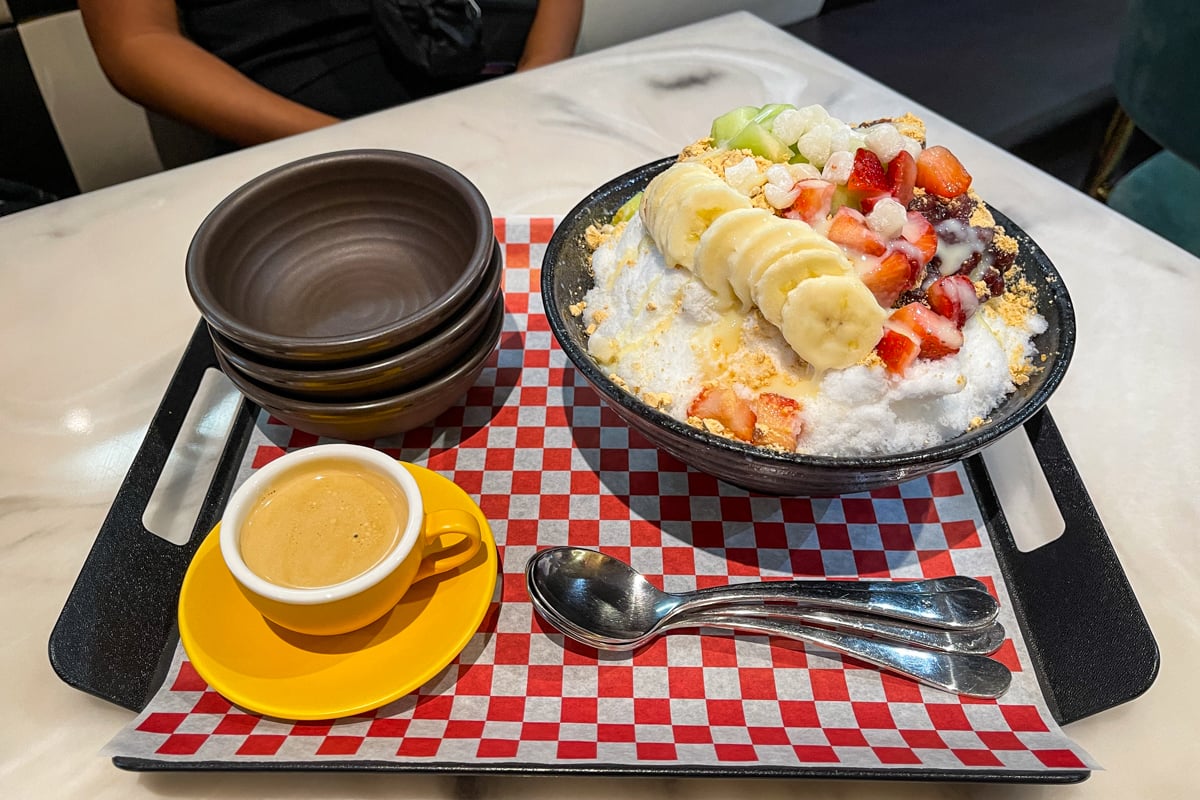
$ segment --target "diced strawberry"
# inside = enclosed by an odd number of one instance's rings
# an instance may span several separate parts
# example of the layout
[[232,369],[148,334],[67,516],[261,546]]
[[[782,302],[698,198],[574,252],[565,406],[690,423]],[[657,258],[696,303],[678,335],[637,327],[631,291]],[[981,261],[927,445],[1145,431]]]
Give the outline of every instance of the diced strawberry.
[[746,441],[752,441],[755,431],[756,415],[748,402],[739,397],[732,388],[720,387],[704,387],[688,408],[688,416],[713,420],[719,423],[730,433],[739,439]]
[[920,344],[913,335],[903,331],[885,327],[882,337],[874,349],[883,361],[888,372],[893,374],[902,375],[917,358],[920,351]]
[[961,329],[980,304],[974,284],[967,275],[955,274],[940,278],[930,285],[927,291],[927,299],[932,310],[951,320]]
[[797,197],[790,208],[783,215],[800,219],[811,224],[824,220],[830,212],[836,185],[831,182],[819,179],[805,179],[796,183],[793,188],[798,191]]
[[902,149],[887,166],[886,178],[889,192],[900,202],[906,206],[911,202],[917,174],[917,167],[916,162],[910,153]]
[[909,211],[907,215],[907,221],[902,230],[901,234],[902,238],[914,246],[918,252],[919,267],[923,267],[936,255],[938,244],[937,232],[924,215],[916,211]]
[[892,250],[879,261],[860,271],[859,276],[883,308],[889,308],[896,303],[902,294],[912,288],[915,276],[914,265],[906,255],[899,250]]
[[888,321],[888,327],[912,333],[920,343],[920,357],[936,359],[958,352],[963,343],[963,335],[953,321],[944,317],[919,302],[912,302],[894,311]]
[[882,239],[869,227],[862,213],[847,206],[841,206],[832,219],[826,235],[830,240],[852,250],[874,256],[882,256],[886,251],[886,246]]
[[872,151],[865,148],[858,148],[854,156],[853,165],[846,184],[848,189],[858,192],[887,192],[889,188],[884,167],[878,156]]
[[949,149],[939,145],[922,150],[917,160],[916,185],[935,195],[946,198],[959,196],[968,190],[972,181],[971,176]]
[[754,428],[753,443],[761,445],[772,445],[794,453],[803,425],[800,413],[802,406],[797,400],[774,393],[764,393],[756,400],[757,423]]

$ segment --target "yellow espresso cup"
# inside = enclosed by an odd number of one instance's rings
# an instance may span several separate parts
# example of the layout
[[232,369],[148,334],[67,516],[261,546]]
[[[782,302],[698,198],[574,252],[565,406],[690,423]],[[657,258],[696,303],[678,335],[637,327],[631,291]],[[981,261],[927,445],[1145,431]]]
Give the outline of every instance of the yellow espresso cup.
[[305,634],[328,635],[350,632],[378,620],[394,607],[414,583],[455,568],[469,561],[482,546],[478,520],[464,508],[426,510],[416,481],[401,463],[381,452],[358,444],[316,445],[281,456],[255,472],[231,497],[221,523],[219,538],[222,557],[246,597],[263,616],[282,627]]

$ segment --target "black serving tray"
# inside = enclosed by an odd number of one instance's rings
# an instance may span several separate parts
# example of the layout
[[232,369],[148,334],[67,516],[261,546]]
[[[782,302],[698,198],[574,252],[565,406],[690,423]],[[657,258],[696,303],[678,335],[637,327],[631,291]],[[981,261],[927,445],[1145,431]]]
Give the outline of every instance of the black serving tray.
[[[167,542],[145,529],[141,519],[206,370],[218,367],[206,326],[201,321],[193,335],[49,638],[49,659],[55,671],[68,685],[131,710],[141,710],[150,702],[166,675],[178,640],[176,617],[180,586],[194,552],[218,520],[231,493],[259,409],[247,400],[241,403],[188,543],[181,546]],[[1064,535],[1029,553],[1018,550],[981,456],[967,458],[964,468],[974,491],[1049,709],[1058,723],[1066,724],[1134,699],[1148,689],[1158,675],[1159,653],[1154,637],[1052,417],[1044,408],[1023,425],[1066,524]],[[700,777],[710,773],[678,767],[589,767],[576,770],[516,765],[346,763],[334,765],[301,762],[285,764],[171,763],[117,756],[113,763],[127,769],[353,769],[464,773],[557,774]],[[878,778],[885,779],[1077,782],[1091,773],[1060,771],[1019,775],[966,771],[748,768],[725,776]]]

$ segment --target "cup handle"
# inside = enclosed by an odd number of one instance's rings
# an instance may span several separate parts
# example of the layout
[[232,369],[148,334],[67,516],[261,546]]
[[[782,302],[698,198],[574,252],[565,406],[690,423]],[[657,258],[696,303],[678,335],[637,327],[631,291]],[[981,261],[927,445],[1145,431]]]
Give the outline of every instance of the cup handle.
[[429,512],[426,516],[424,529],[425,555],[414,578],[413,583],[457,567],[472,559],[482,546],[481,531],[477,519],[467,511],[448,509]]

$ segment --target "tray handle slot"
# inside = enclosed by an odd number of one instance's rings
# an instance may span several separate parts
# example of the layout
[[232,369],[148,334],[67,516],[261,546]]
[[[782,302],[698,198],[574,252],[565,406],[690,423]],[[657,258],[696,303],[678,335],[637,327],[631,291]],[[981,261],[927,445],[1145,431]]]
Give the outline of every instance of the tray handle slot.
[[145,528],[142,519],[207,368],[218,368],[205,322],[198,323],[117,495],[123,501],[112,505],[51,634],[48,647],[51,666],[66,684],[132,710],[139,710],[149,702],[167,672],[176,636],[177,600],[181,583],[196,549],[217,520],[233,488],[241,457],[257,414],[257,407],[242,399],[187,544],[174,545]]
[[1036,669],[1052,712],[1060,724],[1069,723],[1135,698],[1147,690],[1157,676],[1160,661],[1157,644],[1097,512],[1049,411],[1044,408],[1023,426],[1066,526],[1062,536],[1026,553],[1018,549],[980,455],[973,456],[967,463],[968,476],[974,486],[992,542]]

